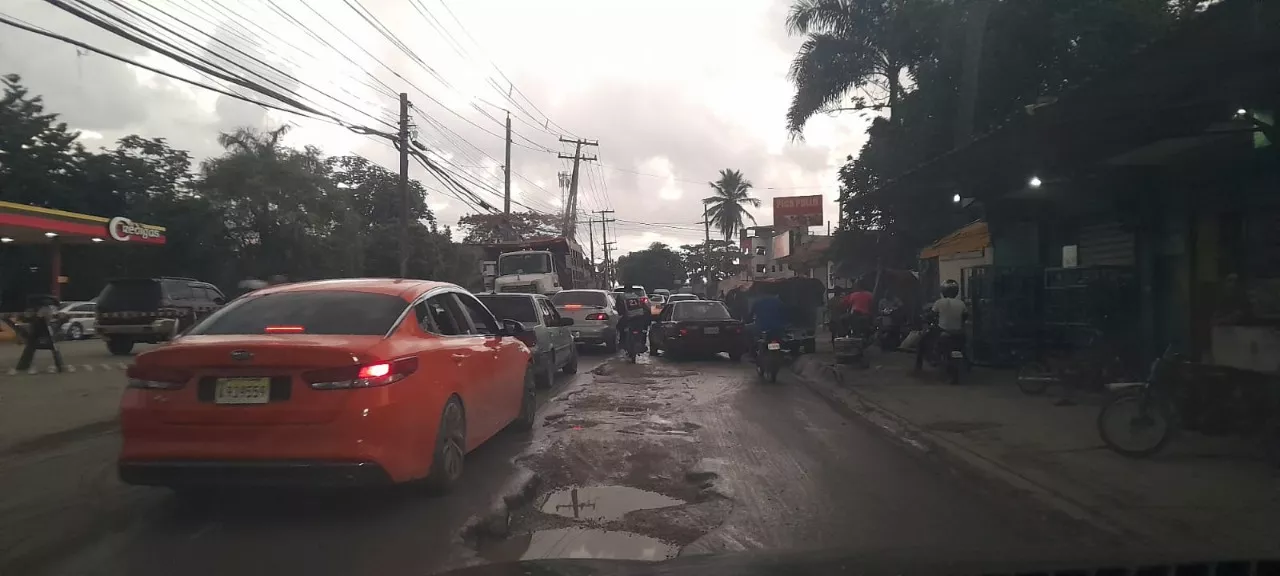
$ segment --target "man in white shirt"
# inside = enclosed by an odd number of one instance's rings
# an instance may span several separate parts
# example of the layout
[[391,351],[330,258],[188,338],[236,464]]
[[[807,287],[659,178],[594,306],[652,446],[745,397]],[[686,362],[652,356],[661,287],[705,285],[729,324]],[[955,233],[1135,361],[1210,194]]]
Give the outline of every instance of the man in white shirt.
[[[941,296],[932,306],[932,310],[937,316],[938,329],[948,333],[952,338],[956,338],[956,345],[962,347],[964,340],[964,322],[967,311],[966,305],[959,297],[959,285],[953,280],[949,280],[942,285]],[[924,355],[929,351],[936,341],[938,334],[927,331],[917,348],[916,363],[915,368],[919,371],[922,367]]]

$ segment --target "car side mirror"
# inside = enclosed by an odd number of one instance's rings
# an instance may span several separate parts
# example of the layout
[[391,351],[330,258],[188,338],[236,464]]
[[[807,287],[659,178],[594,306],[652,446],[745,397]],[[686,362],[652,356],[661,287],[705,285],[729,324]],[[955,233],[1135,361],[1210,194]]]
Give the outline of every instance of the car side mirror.
[[526,331],[522,323],[518,321],[510,319],[503,319],[501,322],[501,327],[499,336],[509,336],[513,337],[521,335]]
[[574,324],[574,319],[566,317],[561,317],[557,325],[562,327],[571,326]]

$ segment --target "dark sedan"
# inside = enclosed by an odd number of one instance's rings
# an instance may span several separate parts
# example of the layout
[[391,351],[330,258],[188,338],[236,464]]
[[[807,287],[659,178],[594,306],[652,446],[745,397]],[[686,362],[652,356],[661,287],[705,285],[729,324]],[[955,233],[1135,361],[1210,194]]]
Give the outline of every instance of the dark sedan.
[[665,352],[675,356],[726,352],[732,360],[739,360],[746,351],[746,339],[743,323],[732,318],[722,302],[708,300],[687,300],[668,303],[649,330],[650,348],[654,353]]

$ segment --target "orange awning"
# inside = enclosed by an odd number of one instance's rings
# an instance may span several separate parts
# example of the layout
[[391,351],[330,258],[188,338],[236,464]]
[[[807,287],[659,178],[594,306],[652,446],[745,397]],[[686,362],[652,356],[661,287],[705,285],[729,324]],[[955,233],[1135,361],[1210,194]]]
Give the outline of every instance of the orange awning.
[[983,221],[976,221],[940,239],[933,244],[923,249],[918,257],[925,259],[967,252],[977,252],[985,249],[991,245],[987,222]]

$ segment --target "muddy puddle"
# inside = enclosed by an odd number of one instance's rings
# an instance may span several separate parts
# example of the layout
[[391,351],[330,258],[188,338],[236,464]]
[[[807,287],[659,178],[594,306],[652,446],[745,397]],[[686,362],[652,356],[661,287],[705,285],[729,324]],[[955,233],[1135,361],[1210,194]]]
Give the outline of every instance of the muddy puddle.
[[492,562],[556,558],[589,558],[643,560],[656,561],[674,557],[678,551],[676,547],[654,538],[628,532],[578,528],[561,528],[536,531],[530,534],[520,534],[507,539],[483,543],[478,550],[481,557]]
[[684,501],[653,492],[625,486],[593,486],[589,487],[573,487],[550,493],[541,507],[541,512],[582,520],[601,520],[606,521],[620,519],[627,513],[638,510],[661,508],[685,504]]

